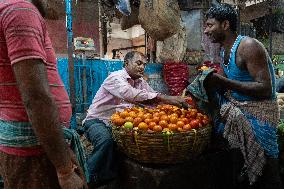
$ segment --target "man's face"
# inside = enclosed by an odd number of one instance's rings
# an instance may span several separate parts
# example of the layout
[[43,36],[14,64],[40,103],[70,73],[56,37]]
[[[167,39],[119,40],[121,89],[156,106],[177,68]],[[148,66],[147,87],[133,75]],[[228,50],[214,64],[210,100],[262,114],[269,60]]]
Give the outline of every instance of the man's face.
[[224,23],[220,23],[220,22],[213,18],[208,18],[205,24],[205,28],[204,33],[205,34],[208,36],[212,43],[221,43],[225,38],[225,33],[224,35],[225,30],[224,29]]
[[129,75],[132,79],[137,79],[143,77],[146,64],[146,58],[142,55],[138,53],[136,53],[133,58],[128,61],[125,62],[125,68],[127,71]]

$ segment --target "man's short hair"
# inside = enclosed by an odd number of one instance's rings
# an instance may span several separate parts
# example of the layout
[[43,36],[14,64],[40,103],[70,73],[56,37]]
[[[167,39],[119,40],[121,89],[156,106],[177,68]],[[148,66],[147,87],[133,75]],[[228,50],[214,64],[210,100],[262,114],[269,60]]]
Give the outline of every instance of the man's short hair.
[[232,32],[236,32],[237,30],[237,24],[238,16],[237,12],[231,5],[224,3],[220,3],[212,5],[206,14],[206,18],[208,19],[213,18],[220,22],[222,22],[226,20],[228,20],[230,24],[230,29]]
[[144,56],[144,54],[140,52],[136,51],[133,51],[129,52],[125,55],[124,60],[124,65],[125,67],[125,62],[133,59],[133,58],[135,54],[139,54],[143,56]]

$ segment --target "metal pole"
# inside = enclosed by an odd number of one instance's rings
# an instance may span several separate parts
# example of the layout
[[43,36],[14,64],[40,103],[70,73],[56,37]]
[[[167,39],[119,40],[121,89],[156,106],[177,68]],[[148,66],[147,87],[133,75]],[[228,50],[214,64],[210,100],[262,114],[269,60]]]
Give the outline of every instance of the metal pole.
[[101,2],[100,0],[98,1],[99,13],[99,35],[100,51],[100,58],[104,58],[103,41],[102,21],[102,11]]
[[270,5],[269,10],[269,55],[272,60],[273,51],[272,42],[273,33],[272,35],[272,23],[273,25],[272,20],[273,22],[272,16],[273,16],[272,12],[272,8]]
[[[76,106],[75,89],[74,70],[73,48],[73,40],[72,21],[72,0],[66,0],[66,24],[67,34],[67,38],[68,44],[67,42],[68,50],[68,63],[69,79],[70,99],[72,107],[72,112],[71,127],[74,126],[76,127],[76,123],[75,110]],[[74,124],[75,122],[75,126]]]

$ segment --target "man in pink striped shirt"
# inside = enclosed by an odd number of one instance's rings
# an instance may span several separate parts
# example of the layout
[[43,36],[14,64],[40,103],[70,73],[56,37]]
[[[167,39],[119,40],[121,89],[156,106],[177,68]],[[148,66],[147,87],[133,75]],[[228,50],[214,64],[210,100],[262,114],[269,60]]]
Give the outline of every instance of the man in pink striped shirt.
[[140,104],[146,104],[161,103],[170,104],[187,107],[187,104],[184,98],[173,96],[168,96],[157,93],[151,88],[143,78],[146,61],[145,56],[141,53],[133,51],[126,54],[124,62],[124,69],[112,73],[106,78],[93,100],[92,104],[89,108],[85,119],[83,122],[85,134],[87,138],[93,145],[94,149],[87,162],[90,175],[90,180],[98,185],[99,185],[116,177],[115,155],[113,149],[113,142],[111,134],[111,128],[108,123],[112,114],[125,108]]

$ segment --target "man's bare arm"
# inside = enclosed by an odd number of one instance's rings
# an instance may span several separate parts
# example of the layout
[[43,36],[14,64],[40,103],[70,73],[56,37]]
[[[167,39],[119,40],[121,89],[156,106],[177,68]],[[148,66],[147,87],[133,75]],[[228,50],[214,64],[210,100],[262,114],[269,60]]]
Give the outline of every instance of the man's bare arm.
[[271,97],[272,93],[272,87],[271,78],[267,61],[267,56],[265,50],[262,45],[261,45],[256,41],[252,39],[247,39],[239,48],[239,55],[243,62],[245,60],[247,70],[252,77],[254,81],[252,82],[242,82],[228,79],[216,73],[212,74],[211,78],[207,79],[211,86],[214,85],[218,86],[222,86],[224,88],[237,91],[245,95],[261,98],[267,98]]
[[44,63],[39,59],[35,59],[33,60],[26,60],[18,62],[13,65],[13,69],[14,73],[21,96],[23,102],[34,131],[46,153],[58,172],[63,174],[72,171],[72,164],[67,145],[64,139],[63,133],[59,121],[57,107],[51,95],[50,91],[47,76],[47,72]]

